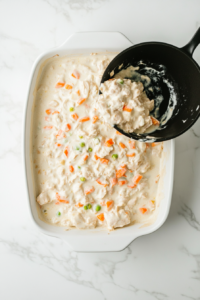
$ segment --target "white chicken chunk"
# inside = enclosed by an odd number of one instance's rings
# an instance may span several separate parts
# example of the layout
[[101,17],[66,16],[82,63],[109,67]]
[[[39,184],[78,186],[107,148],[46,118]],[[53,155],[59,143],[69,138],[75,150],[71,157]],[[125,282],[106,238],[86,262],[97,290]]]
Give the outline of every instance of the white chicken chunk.
[[78,183],[80,182],[77,182],[72,185],[72,189],[74,197],[76,203],[83,202],[85,203],[86,199],[82,188],[82,182]]
[[75,211],[77,212],[73,212],[69,213],[69,219],[71,224],[70,225],[80,229],[87,229],[95,228],[97,223],[97,220],[95,216],[91,214],[87,214],[87,215],[82,211]]
[[40,205],[44,205],[51,202],[52,201],[56,199],[53,196],[54,191],[52,190],[47,190],[39,194],[38,198],[37,196],[37,201]]
[[95,180],[96,178],[96,177],[92,170],[91,171],[91,167],[87,166],[83,167],[82,166],[81,172],[82,176],[86,178],[88,180]]
[[112,146],[110,147],[103,146],[99,148],[96,152],[97,156],[101,157],[99,158],[103,158],[108,155],[109,155],[109,153],[113,151],[113,147]]
[[97,199],[102,199],[106,196],[107,192],[107,189],[105,187],[101,187],[103,188],[99,188],[96,192],[95,197]]
[[120,227],[124,227],[124,226],[129,224],[130,222],[130,218],[129,213],[126,213],[124,209],[120,209],[118,212],[116,211],[107,212],[103,215],[105,215],[106,222],[107,220],[107,225],[109,230],[113,230],[115,228]]
[[50,106],[53,107],[57,107],[59,105],[58,101],[54,100],[53,99],[50,103]]
[[60,126],[63,120],[63,117],[59,114],[54,114],[52,117],[53,124],[56,126]]

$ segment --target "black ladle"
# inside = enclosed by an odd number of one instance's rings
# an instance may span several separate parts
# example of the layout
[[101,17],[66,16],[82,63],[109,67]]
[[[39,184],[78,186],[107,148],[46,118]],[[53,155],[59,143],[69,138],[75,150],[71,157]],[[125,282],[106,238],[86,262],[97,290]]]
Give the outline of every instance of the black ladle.
[[[119,71],[119,66],[123,64],[123,69],[125,69],[131,65],[136,66],[141,60],[149,63],[156,68],[157,66],[162,65],[166,67],[166,75],[173,85],[177,96],[177,105],[176,105],[171,118],[161,130],[157,130],[152,133],[139,135],[135,133],[126,133],[116,125],[113,127],[125,135],[136,140],[151,142],[152,140],[159,142],[172,139],[184,133],[196,122],[200,115],[200,68],[192,57],[193,52],[200,42],[200,28],[199,28],[189,43],[181,48],[169,44],[158,42],[149,42],[138,44],[128,48],[117,55],[110,63],[106,69],[102,77],[101,83],[115,76]],[[165,96],[162,105],[162,111],[164,114],[169,102],[169,97]],[[110,73],[114,70],[114,74]]]

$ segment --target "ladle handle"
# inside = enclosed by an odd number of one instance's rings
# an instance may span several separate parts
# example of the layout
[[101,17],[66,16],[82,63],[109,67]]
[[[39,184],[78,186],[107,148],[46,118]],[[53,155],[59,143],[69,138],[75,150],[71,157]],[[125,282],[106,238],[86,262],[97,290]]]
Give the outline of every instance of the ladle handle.
[[188,54],[190,56],[192,56],[193,53],[196,48],[200,43],[200,27],[196,32],[195,34],[190,41],[190,42],[180,49],[182,50]]

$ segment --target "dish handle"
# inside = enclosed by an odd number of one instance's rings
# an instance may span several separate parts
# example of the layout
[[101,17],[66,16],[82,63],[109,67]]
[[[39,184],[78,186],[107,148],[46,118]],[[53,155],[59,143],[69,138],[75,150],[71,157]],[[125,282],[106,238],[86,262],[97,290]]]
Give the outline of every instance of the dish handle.
[[183,47],[180,49],[182,50],[190,56],[192,56],[194,51],[196,48],[200,43],[200,26],[198,29],[188,44],[187,44]]

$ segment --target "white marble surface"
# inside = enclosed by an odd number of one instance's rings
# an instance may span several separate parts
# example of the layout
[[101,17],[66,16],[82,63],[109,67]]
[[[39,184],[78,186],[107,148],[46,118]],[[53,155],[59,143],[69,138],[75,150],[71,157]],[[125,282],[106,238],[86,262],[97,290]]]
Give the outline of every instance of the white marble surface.
[[[25,101],[26,89],[31,66],[38,55],[43,51],[60,44],[74,31],[121,31],[134,43],[150,40],[159,40],[182,46],[187,42],[200,24],[200,1],[190,0],[165,1],[97,0],[0,0],[0,133],[1,137],[0,150],[0,294],[1,300],[69,299],[124,300],[135,299],[139,300],[192,299],[200,299],[200,154],[200,119],[191,130],[176,140],[175,182],[171,210],[166,223],[156,233],[136,239],[127,249],[119,253],[79,254],[70,251],[65,243],[57,239],[45,236],[39,233],[31,222],[27,213],[27,202],[23,178],[21,151],[21,130],[22,112]],[[200,46],[196,51],[194,57],[200,64]]]

